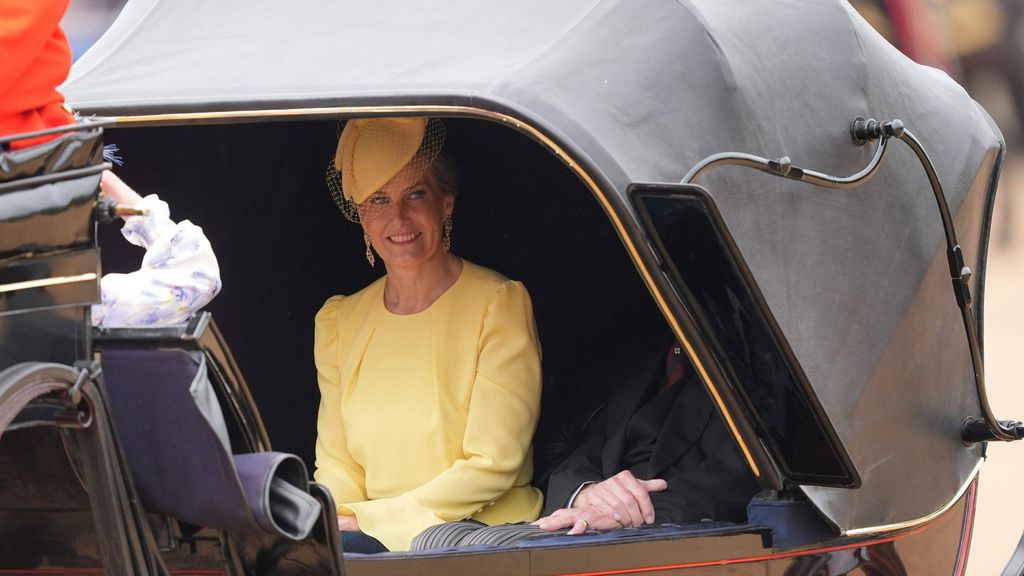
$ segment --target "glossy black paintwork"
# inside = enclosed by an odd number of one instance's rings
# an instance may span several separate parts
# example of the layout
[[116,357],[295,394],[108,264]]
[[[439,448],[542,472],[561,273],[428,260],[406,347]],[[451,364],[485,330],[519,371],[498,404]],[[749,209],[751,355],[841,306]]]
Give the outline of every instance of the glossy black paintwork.
[[65,282],[51,285],[0,293],[0,316],[19,312],[61,307],[90,305],[99,301],[99,274],[100,266],[98,249],[86,248],[78,250],[58,252],[17,260],[0,269],[0,285],[11,283],[27,282],[78,276],[93,273],[92,279]]
[[[95,239],[95,221],[92,208],[97,195],[100,172],[106,165],[102,159],[103,131],[84,124],[82,130],[65,134],[56,139],[33,148],[0,155],[0,288],[0,331],[0,369],[24,361],[56,362],[68,365],[89,358],[91,335],[88,319],[88,305],[99,301],[99,254]],[[12,289],[16,283],[53,280],[49,285]],[[90,274],[96,277],[63,283],[61,277]]]
[[70,365],[79,360],[87,358],[90,350],[91,330],[88,324],[88,310],[82,307],[67,307],[31,312],[4,317],[0,317],[0,341],[7,343],[18,342],[17,346],[10,345],[0,346],[0,361],[5,366],[27,361],[54,362]]
[[29,149],[6,153],[0,159],[0,259],[14,256],[24,257],[63,249],[93,247],[95,238],[93,206],[98,190],[100,172],[107,166],[102,159],[102,130],[84,130],[65,134],[54,140]]

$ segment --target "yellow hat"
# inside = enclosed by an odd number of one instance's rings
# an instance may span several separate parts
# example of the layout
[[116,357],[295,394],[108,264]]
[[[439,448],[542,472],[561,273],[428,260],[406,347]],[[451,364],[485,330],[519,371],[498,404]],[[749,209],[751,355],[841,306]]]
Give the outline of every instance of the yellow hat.
[[428,119],[424,117],[402,117],[398,118],[383,118],[353,119],[346,123],[339,140],[334,163],[341,175],[343,196],[356,204],[360,204],[394,177],[414,158],[423,141]]

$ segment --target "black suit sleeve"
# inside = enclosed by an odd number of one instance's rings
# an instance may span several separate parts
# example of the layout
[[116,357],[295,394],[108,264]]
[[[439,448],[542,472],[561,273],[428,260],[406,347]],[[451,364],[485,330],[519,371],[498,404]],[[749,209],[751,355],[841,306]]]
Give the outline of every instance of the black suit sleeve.
[[586,482],[595,482],[603,480],[602,469],[602,453],[605,437],[604,426],[597,433],[593,433],[559,466],[550,475],[543,514],[546,516],[559,509],[564,508],[568,500],[580,485]]
[[720,521],[744,522],[746,518],[746,507],[750,500],[760,489],[729,434],[721,417],[716,413],[711,413],[707,428],[691,452],[661,475],[668,483],[668,489],[662,492],[650,493],[656,513],[656,523],[686,523],[709,519]]

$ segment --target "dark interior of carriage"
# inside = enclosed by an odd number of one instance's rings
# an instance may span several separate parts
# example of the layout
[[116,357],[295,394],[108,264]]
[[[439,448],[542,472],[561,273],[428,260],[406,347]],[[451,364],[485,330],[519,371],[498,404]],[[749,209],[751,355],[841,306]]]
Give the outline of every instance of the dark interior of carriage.
[[[116,171],[142,193],[157,193],[170,202],[173,218],[188,218],[202,227],[217,252],[224,289],[209,307],[242,367],[276,450],[296,453],[311,465],[318,394],[312,359],[312,317],[330,294],[355,292],[384,272],[365,261],[360,228],[346,221],[334,205],[324,184],[324,172],[333,155],[338,129],[337,120],[109,130],[107,141],[118,145],[126,163]],[[545,413],[565,414],[572,406],[553,407],[564,399],[558,389],[574,380],[572,371],[587,372],[585,366],[573,366],[582,358],[598,358],[614,351],[616,342],[640,331],[665,330],[665,324],[603,211],[575,175],[543,148],[519,133],[486,121],[449,119],[447,145],[459,169],[460,191],[454,218],[453,252],[525,283],[531,294],[543,349],[545,380]],[[99,233],[104,273],[136,270],[142,251],[124,242],[115,226],[104,226]],[[590,395],[604,382],[587,382]]]
[[[312,318],[328,295],[355,292],[383,273],[365,262],[360,228],[346,221],[335,207],[324,184],[324,171],[332,157],[339,127],[336,120],[110,129],[106,141],[117,144],[126,164],[116,171],[142,194],[157,193],[170,202],[173,219],[188,218],[203,227],[218,255],[224,289],[207,309],[212,312],[244,374],[276,451],[296,453],[312,468],[318,393],[312,359]],[[551,154],[524,135],[496,124],[470,119],[449,119],[447,146],[459,169],[460,191],[454,219],[453,252],[525,283],[531,294],[543,349],[545,379],[541,421],[535,440],[535,483],[543,489],[547,473],[583,439],[594,412],[600,408],[610,383],[600,379],[601,363],[614,359],[621,342],[643,332],[666,331],[666,325],[602,209],[574,174]],[[820,522],[807,510],[765,501],[756,523],[784,525],[805,537],[822,538]],[[132,271],[138,266],[142,251],[124,242],[115,226],[104,226],[99,233],[104,273]],[[712,523],[696,527],[693,533],[720,532],[730,527]]]

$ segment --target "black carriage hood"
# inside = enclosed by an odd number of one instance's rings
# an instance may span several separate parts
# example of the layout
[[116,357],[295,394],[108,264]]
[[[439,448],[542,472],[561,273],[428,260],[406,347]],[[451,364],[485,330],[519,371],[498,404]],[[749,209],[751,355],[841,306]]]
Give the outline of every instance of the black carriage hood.
[[[441,1],[320,0],[292,3],[269,0],[132,0],[106,35],[78,61],[62,90],[82,113],[119,116],[352,106],[452,105],[503,113],[539,129],[585,168],[623,219],[635,222],[624,194],[630,181],[676,182],[703,157],[726,150],[791,159],[801,167],[839,175],[853,174],[867,163],[873,146],[853,147],[848,127],[855,116],[902,120],[928,148],[944,185],[968,261],[976,271],[972,285],[980,308],[988,218],[1002,137],[985,112],[942,72],[914,64],[876,34],[844,1],[599,0]],[[855,531],[921,520],[949,505],[975,471],[982,450],[959,442],[960,419],[979,414],[970,359],[946,270],[942,228],[927,179],[909,149],[894,142],[877,177],[853,191],[827,190],[738,168],[721,169],[701,181],[709,189],[781,327],[863,479],[859,489],[803,487],[821,511],[842,530]]]

